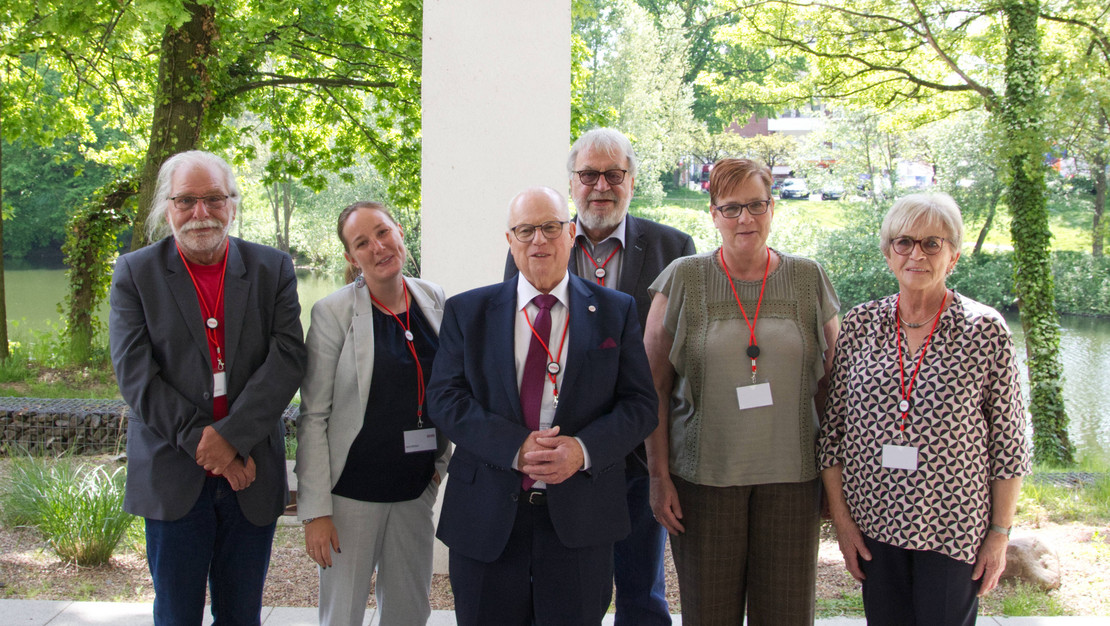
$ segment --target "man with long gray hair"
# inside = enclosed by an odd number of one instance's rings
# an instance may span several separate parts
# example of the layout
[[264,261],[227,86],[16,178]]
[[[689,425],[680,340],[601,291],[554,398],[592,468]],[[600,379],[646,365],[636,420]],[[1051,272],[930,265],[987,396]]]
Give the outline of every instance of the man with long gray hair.
[[110,350],[121,394],[131,408],[127,439],[128,471],[124,509],[146,519],[147,554],[155,591],[154,620],[157,624],[202,624],[207,585],[211,594],[211,613],[216,624],[258,624],[275,523],[287,501],[282,413],[300,384],[306,361],[294,269],[288,254],[228,236],[240,201],[234,176],[226,161],[209,152],[191,151],[175,155],[162,164],[148,221],[152,238],[167,228],[172,235],[118,259],[111,286]]

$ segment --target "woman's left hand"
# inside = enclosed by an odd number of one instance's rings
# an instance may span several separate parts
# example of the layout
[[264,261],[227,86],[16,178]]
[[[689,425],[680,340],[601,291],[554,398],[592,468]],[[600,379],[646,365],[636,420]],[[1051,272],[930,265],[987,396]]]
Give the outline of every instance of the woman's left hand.
[[315,518],[310,522],[304,525],[306,553],[322,568],[332,567],[332,552],[341,553],[338,534],[330,515]]
[[981,580],[981,585],[978,594],[979,598],[985,596],[996,587],[1006,565],[1006,554],[1008,542],[1008,537],[997,532],[989,531],[982,543],[979,550],[972,576],[973,580]]

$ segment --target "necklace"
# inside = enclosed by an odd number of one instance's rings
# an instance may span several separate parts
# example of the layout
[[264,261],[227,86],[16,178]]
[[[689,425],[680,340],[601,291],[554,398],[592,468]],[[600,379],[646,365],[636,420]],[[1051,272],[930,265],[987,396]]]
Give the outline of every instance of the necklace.
[[946,293],[936,314],[930,316],[921,322],[919,323],[913,323],[908,321],[903,318],[900,309],[898,309],[898,318],[901,324],[908,328],[915,329],[923,327],[926,324],[938,317],[940,312],[943,308],[947,299],[947,289]]

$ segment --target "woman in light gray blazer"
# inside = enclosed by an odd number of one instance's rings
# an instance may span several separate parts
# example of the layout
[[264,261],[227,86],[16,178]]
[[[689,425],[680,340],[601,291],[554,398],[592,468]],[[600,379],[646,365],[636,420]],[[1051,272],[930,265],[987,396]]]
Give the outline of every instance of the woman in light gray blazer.
[[432,509],[449,454],[449,444],[428,419],[424,391],[438,343],[438,332],[443,312],[444,292],[438,285],[401,276],[406,257],[401,230],[382,204],[363,202],[348,206],[339,216],[337,231],[350,265],[361,272],[354,281],[313,305],[307,340],[308,362],[297,429],[298,516],[304,525],[306,550],[320,568],[320,624],[362,625],[373,573],[377,569],[376,598],[383,625],[425,624],[430,614],[429,597],[434,536]]

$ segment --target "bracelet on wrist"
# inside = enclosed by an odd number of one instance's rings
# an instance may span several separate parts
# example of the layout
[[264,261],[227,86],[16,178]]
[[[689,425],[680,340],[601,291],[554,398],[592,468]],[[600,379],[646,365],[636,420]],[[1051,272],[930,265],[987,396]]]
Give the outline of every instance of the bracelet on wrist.
[[989,530],[995,532],[1004,536],[1009,537],[1011,532],[1011,527],[1005,527],[992,523],[989,526]]

